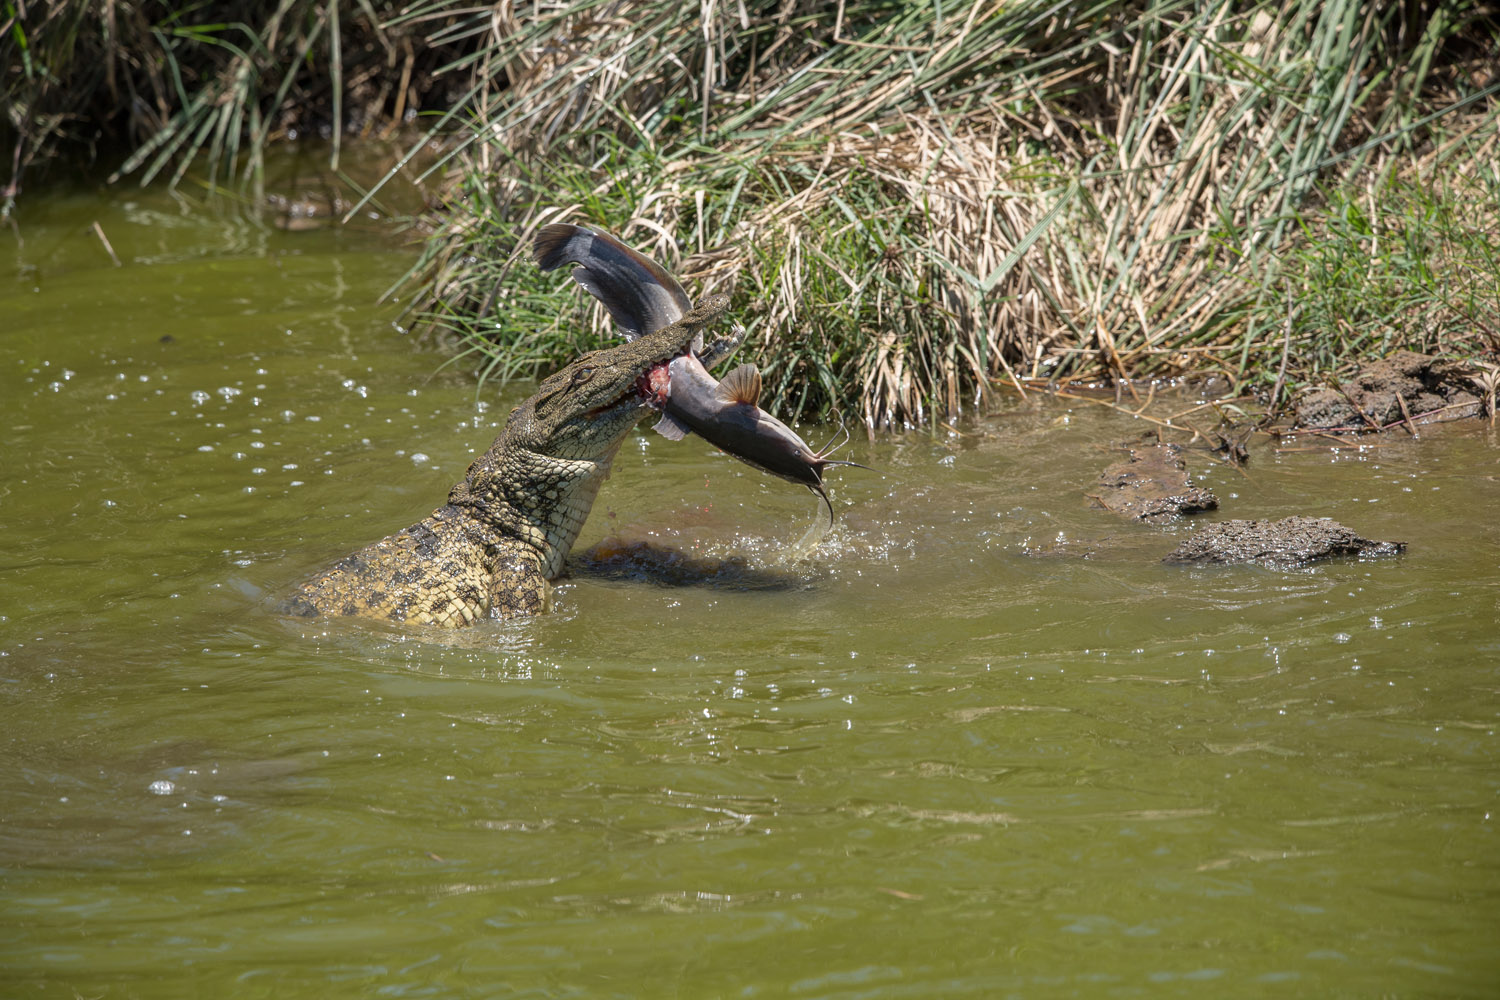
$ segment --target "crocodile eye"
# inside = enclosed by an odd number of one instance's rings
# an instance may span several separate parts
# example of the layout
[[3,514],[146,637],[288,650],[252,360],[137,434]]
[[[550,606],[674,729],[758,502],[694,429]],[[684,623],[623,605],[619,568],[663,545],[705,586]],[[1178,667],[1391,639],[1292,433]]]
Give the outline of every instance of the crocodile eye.
[[585,366],[574,373],[572,380],[572,385],[580,385],[588,381],[594,374],[597,369],[593,366]]

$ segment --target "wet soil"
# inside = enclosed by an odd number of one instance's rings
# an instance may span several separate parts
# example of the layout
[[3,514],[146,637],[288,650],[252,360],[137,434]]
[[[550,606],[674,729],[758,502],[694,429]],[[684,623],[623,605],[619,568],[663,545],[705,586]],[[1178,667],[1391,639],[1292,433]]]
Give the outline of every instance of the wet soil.
[[1295,426],[1302,428],[1351,430],[1376,430],[1476,416],[1482,412],[1485,392],[1474,367],[1463,362],[1441,359],[1403,350],[1364,367],[1355,378],[1334,388],[1307,389],[1294,402]]
[[1235,520],[1205,524],[1162,561],[1169,563],[1206,565],[1254,563],[1279,568],[1293,567],[1330,556],[1353,555],[1363,558],[1395,555],[1405,549],[1405,542],[1373,541],[1330,519],[1293,516],[1277,520]]
[[1111,512],[1149,523],[1165,523],[1183,515],[1218,508],[1218,498],[1209,490],[1191,485],[1179,445],[1170,443],[1127,445],[1128,458],[1110,466],[1101,474],[1098,493],[1089,495]]

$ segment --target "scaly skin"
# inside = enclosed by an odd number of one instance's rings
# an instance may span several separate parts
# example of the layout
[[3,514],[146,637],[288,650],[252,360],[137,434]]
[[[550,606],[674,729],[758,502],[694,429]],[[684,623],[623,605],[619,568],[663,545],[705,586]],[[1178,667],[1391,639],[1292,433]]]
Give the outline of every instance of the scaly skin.
[[[300,586],[284,608],[294,615],[351,615],[456,628],[486,618],[535,614],[549,607],[549,581],[559,575],[623,440],[640,420],[652,412],[636,383],[656,366],[686,351],[695,337],[727,310],[728,296],[718,295],[706,299],[675,323],[615,347],[592,352],[545,379],[537,393],[517,407],[488,451],[469,466],[465,479],[453,487],[446,503],[420,522],[348,556]],[[704,355],[707,364],[719,363],[737,348],[742,334],[717,341]]]

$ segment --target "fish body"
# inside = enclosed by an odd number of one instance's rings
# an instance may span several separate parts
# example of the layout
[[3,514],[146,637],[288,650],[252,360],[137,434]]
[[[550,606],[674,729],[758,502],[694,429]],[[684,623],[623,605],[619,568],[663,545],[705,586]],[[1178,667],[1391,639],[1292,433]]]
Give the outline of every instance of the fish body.
[[731,371],[722,382],[715,380],[695,355],[689,353],[676,357],[668,364],[669,380],[662,418],[655,428],[671,440],[679,440],[690,430],[732,456],[764,472],[807,487],[825,502],[832,521],[833,511],[822,480],[823,469],[833,465],[859,465],[855,462],[831,460],[810,448],[798,434],[780,420],[758,407],[762,377],[754,364],[743,364]]

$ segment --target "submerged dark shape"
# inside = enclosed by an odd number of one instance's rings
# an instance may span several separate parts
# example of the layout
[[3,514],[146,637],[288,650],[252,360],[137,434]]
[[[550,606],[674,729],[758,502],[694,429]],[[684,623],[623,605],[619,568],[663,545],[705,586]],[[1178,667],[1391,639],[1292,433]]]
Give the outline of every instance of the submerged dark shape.
[[1109,466],[1100,477],[1099,492],[1090,496],[1110,511],[1149,523],[1165,523],[1183,515],[1216,509],[1218,505],[1217,497],[1205,488],[1193,486],[1187,473],[1180,446],[1172,443],[1143,443],[1126,444],[1127,459]]
[[[720,382],[714,380],[700,360],[695,350],[672,360],[664,385],[659,378],[641,388],[663,414],[655,429],[671,440],[680,440],[691,431],[733,456],[765,472],[805,486],[822,498],[833,520],[833,510],[823,485],[822,471],[830,465],[868,466],[827,459],[827,451],[815,452],[790,427],[757,406],[762,382],[754,364],[741,365]],[[568,224],[551,224],[539,231],[533,243],[538,265],[547,271],[572,261],[574,280],[603,304],[629,340],[675,322],[691,308],[691,301],[677,281],[660,265],[606,233]]]

